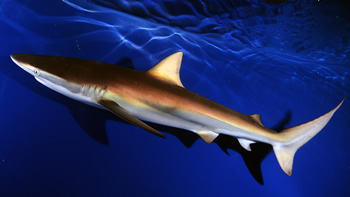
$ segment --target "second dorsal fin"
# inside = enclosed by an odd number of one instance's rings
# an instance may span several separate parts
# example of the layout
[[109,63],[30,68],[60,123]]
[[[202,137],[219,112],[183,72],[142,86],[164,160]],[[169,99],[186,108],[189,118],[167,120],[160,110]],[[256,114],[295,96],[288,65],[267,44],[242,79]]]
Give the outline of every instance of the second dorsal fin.
[[261,118],[260,114],[253,114],[249,116],[251,117],[251,118],[259,124],[259,125],[264,126],[261,120]]
[[183,52],[177,52],[168,56],[159,62],[154,66],[146,72],[153,76],[158,78],[159,79],[167,82],[173,84],[183,87],[183,85],[180,79],[179,74],[180,71],[183,54]]

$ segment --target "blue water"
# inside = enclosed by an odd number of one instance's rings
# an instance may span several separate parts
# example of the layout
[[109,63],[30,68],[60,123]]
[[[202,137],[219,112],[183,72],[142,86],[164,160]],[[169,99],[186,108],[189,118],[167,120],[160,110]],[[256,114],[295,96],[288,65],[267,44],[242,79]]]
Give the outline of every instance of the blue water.
[[[251,0],[230,1],[224,0],[179,1],[171,0],[119,1],[92,0],[88,1],[72,0],[56,1],[22,0],[1,0],[0,5],[0,168],[0,196],[243,196],[348,196],[350,180],[350,101],[350,22],[349,5],[346,1],[316,0],[307,1],[291,0],[287,2]],[[253,146],[253,152],[249,153],[240,148],[234,138],[221,137],[209,146],[192,133],[164,128],[159,128],[168,138],[162,139],[120,120],[110,113],[84,105],[60,95],[39,84],[29,75],[14,64],[8,56],[13,53],[29,53],[75,57],[100,61],[145,70],[175,51],[184,51],[181,75],[184,86],[189,89],[235,110],[247,114],[260,113],[265,126],[277,129],[290,127],[313,119],[331,110],[347,95],[345,102],[324,130],[298,151],[295,158],[293,175],[289,177],[282,172],[270,147],[262,144]]]

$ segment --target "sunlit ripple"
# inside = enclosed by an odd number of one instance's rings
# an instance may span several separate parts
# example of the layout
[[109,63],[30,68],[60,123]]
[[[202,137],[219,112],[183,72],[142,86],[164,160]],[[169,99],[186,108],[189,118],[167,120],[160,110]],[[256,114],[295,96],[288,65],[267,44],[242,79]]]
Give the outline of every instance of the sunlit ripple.
[[[92,16],[84,19],[86,23],[99,25],[103,28],[108,27],[120,41],[114,51],[126,46],[135,50],[154,61],[170,52],[172,48],[179,48],[194,61],[210,67],[234,67],[231,72],[239,72],[238,62],[242,65],[247,66],[245,62],[249,62],[250,69],[256,70],[263,76],[270,75],[272,70],[280,70],[278,79],[287,82],[298,80],[302,83],[311,83],[317,86],[319,80],[328,81],[333,84],[349,85],[349,75],[345,72],[314,72],[314,70],[323,67],[322,64],[331,62],[329,57],[333,55],[335,60],[340,59],[332,53],[323,52],[323,56],[315,55],[310,60],[310,54],[322,54],[321,50],[314,52],[305,50],[302,52],[296,53],[287,48],[274,47],[262,42],[264,38],[276,43],[267,35],[258,35],[264,32],[264,28],[283,28],[280,17],[277,13],[266,13],[276,11],[274,6],[270,10],[250,9],[248,5],[229,5],[240,7],[236,18],[231,19],[223,13],[209,13],[206,6],[206,1],[200,1],[203,10],[195,10],[191,4],[185,3],[192,16],[176,14],[170,15],[168,10],[164,10],[164,5],[157,4],[158,18],[150,17],[149,12],[150,5],[142,5],[138,2],[130,3],[125,1],[111,2],[107,5],[103,2],[95,1],[95,4],[72,0],[64,0],[70,5],[79,10],[92,13],[97,12],[106,14],[110,17],[96,19]],[[197,26],[181,26],[189,22],[176,23],[179,19],[183,20],[187,18],[197,20]],[[143,18],[133,16],[120,12],[124,11],[134,15],[133,8],[142,8],[147,10],[137,12],[145,14]],[[300,66],[305,73],[302,77],[291,70],[300,70]],[[301,42],[294,47],[296,51],[306,44]],[[274,35],[274,39],[282,39],[285,35]],[[294,63],[295,68],[286,68],[286,66]],[[226,26],[224,31],[218,31],[222,25]],[[305,20],[311,20],[309,16],[302,15]],[[347,61],[347,57],[341,57],[342,62]],[[273,17],[258,17],[260,14]],[[212,27],[210,31],[203,26]],[[118,4],[120,11],[114,5]],[[264,66],[256,69],[257,65]],[[255,33],[252,28],[259,31]],[[266,61],[261,65],[260,61]],[[275,79],[276,76],[269,76]]]
[[[64,4],[80,11],[75,16],[53,16],[41,15],[23,6],[21,12],[28,12],[35,20],[28,24],[24,21],[16,22],[10,20],[4,21],[20,32],[28,32],[44,38],[47,36],[43,29],[49,24],[55,24],[63,26],[68,29],[77,25],[84,24],[87,28],[79,31],[69,31],[65,34],[49,37],[40,44],[44,46],[46,42],[50,44],[50,40],[54,39],[75,42],[92,39],[113,45],[109,51],[103,52],[96,51],[99,60],[103,61],[122,52],[131,51],[130,58],[134,59],[138,54],[150,61],[145,67],[155,63],[170,53],[181,50],[185,52],[185,60],[188,65],[201,65],[196,67],[186,67],[187,71],[200,78],[200,72],[192,70],[200,68],[209,73],[212,68],[222,73],[223,79],[228,81],[233,78],[240,80],[260,81],[264,78],[279,83],[289,84],[298,82],[302,84],[309,83],[317,86],[321,80],[331,89],[340,89],[344,92],[343,87],[349,87],[349,74],[345,63],[349,61],[346,55],[338,62],[333,61],[340,57],[332,53],[328,54],[320,49],[314,53],[323,54],[310,58],[311,53],[293,52],[289,47],[281,49],[280,46],[275,46],[275,40],[266,45],[263,40],[269,36],[262,34],[260,38],[251,28],[261,21],[265,26],[259,26],[265,28],[282,28],[273,20],[259,16],[258,13],[252,12],[250,18],[246,13],[247,21],[243,18],[236,18],[232,20],[223,13],[213,13],[205,7],[205,1],[201,1],[204,11],[192,10],[194,17],[211,15],[211,19],[198,24],[217,25],[212,29],[219,29],[223,23],[230,24],[231,31],[214,31],[208,32],[205,28],[193,30],[163,21],[163,24],[158,20],[165,20],[168,16],[155,20],[151,18],[141,18],[118,10],[111,6],[102,5],[89,1],[65,0]],[[276,34],[274,39],[281,40],[284,35]],[[326,65],[330,71],[320,69]],[[300,39],[299,45],[306,45]],[[340,49],[329,49],[334,52]],[[80,43],[76,47],[81,49]],[[334,55],[333,59],[327,57]],[[244,10],[249,8],[240,8]]]
[[[159,24],[180,28],[186,31],[208,36],[229,42],[240,43],[254,48],[271,47],[279,50],[283,50],[287,53],[296,53],[301,54],[314,61],[333,63],[349,64],[350,38],[350,30],[348,25],[346,25],[347,11],[345,8],[339,9],[342,4],[332,4],[330,5],[326,2],[317,3],[310,1],[292,0],[287,3],[279,4],[253,0],[239,1],[225,1],[221,0],[215,1],[208,0],[196,1],[175,1],[171,0],[163,1],[157,1],[151,0],[142,2],[119,0],[94,0],[90,5],[78,6],[80,9],[95,10],[99,12],[109,10],[119,11],[143,18],[143,20],[154,21]],[[335,5],[339,11],[336,16],[327,16],[331,12],[326,10],[332,9]],[[71,4],[76,6],[81,3],[75,0],[68,0]],[[337,27],[333,29],[327,29],[332,26]],[[327,39],[323,39],[326,34]]]

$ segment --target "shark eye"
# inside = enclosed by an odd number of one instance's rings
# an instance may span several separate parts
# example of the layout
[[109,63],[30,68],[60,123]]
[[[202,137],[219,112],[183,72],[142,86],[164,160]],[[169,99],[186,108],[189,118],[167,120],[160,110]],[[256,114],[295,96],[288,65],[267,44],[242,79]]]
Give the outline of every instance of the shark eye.
[[35,68],[34,73],[39,76],[40,74],[40,72],[37,68],[36,70]]

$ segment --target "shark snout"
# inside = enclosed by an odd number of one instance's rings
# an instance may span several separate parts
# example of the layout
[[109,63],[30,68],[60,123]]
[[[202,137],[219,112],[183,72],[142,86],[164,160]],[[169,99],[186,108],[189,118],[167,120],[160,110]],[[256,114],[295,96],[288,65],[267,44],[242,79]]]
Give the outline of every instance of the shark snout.
[[11,54],[11,56],[10,56],[13,61],[17,64],[23,64],[25,61],[27,55],[23,54]]
[[31,67],[30,60],[32,55],[28,54],[13,54],[10,56],[13,62],[15,63],[21,68],[31,74],[33,74],[33,72],[35,68],[32,65]]

